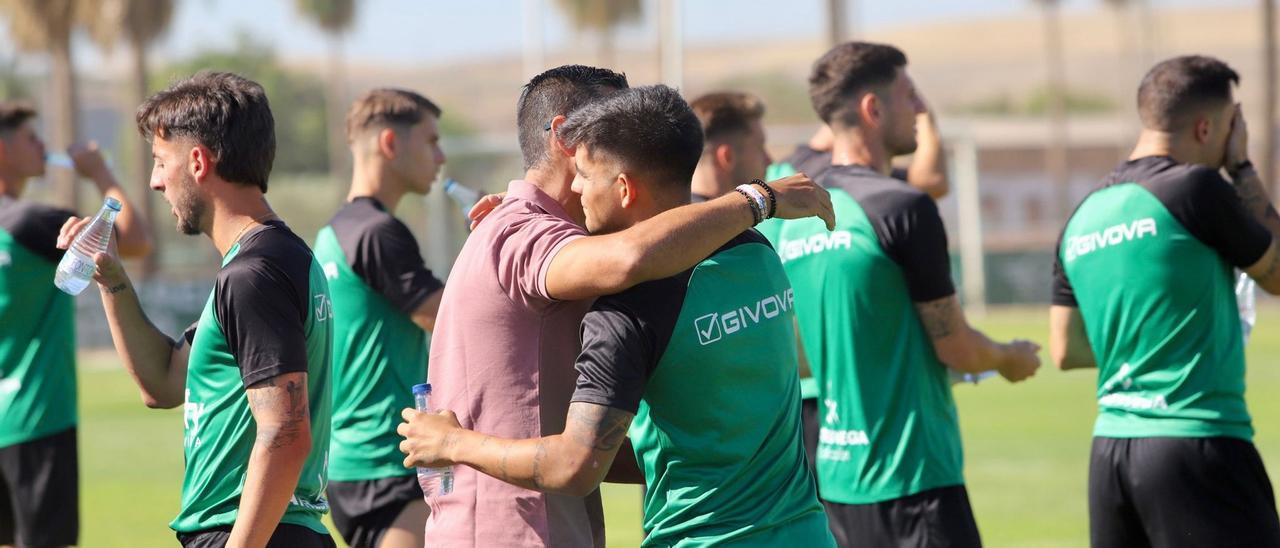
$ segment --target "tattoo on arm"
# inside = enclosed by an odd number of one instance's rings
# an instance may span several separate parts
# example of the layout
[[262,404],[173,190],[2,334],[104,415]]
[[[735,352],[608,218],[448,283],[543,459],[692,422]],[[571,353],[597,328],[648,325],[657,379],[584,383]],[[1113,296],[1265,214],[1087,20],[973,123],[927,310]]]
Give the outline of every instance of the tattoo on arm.
[[274,411],[282,414],[281,424],[258,425],[257,441],[268,444],[268,450],[273,451],[292,445],[303,433],[309,419],[309,404],[305,395],[305,388],[302,383],[292,379],[284,381],[281,387],[277,378],[273,377],[257,383],[246,391],[251,409],[258,411]]
[[127,284],[121,283],[107,288],[108,293],[113,294],[118,293],[127,289]]
[[572,405],[569,410],[566,431],[575,442],[597,451],[610,452],[617,450],[625,439],[633,414],[606,406],[594,405]]
[[545,438],[539,440],[536,447],[532,465],[532,480],[535,486],[540,489],[544,489],[544,476],[542,468],[543,462],[547,454],[546,442]]
[[955,309],[957,302],[954,297],[948,297],[923,303],[917,303],[917,308],[922,323],[926,332],[931,339],[945,338],[955,331],[952,321],[955,314]]

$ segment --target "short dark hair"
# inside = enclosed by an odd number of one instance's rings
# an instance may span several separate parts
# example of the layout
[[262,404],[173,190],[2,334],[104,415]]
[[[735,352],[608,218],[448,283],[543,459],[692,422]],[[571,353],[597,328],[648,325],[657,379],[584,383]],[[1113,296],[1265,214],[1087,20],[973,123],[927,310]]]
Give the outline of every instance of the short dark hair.
[[687,194],[693,173],[702,154],[703,140],[701,125],[689,106],[676,90],[664,85],[653,85],[624,90],[598,101],[586,105],[573,112],[560,130],[561,137],[568,146],[586,145],[593,155],[603,154],[607,158],[619,162],[624,170],[672,190],[681,189]]
[[6,134],[18,128],[28,121],[36,116],[37,112],[31,105],[25,102],[17,101],[0,101],[0,134]]
[[565,65],[548,70],[532,78],[522,89],[517,106],[518,135],[525,170],[541,163],[547,158],[546,141],[546,126],[555,116],[566,115],[589,102],[613,92],[630,87],[625,75],[607,69],[578,65]]
[[265,90],[258,83],[232,73],[202,71],[190,77],[180,80],[145,100],[137,111],[136,120],[139,131],[148,141],[157,136],[165,139],[190,138],[211,151],[216,159],[215,173],[228,182],[256,186],[266,193],[276,149],[274,122]]
[[419,94],[408,90],[389,88],[381,88],[368,91],[353,102],[346,116],[346,129],[348,140],[361,131],[374,127],[396,127],[400,128],[411,127],[421,122],[428,114],[439,118],[443,112],[435,103]]
[[765,112],[765,106],[762,100],[752,94],[741,92],[716,92],[703,95],[693,100],[689,105],[701,123],[704,139],[708,143],[726,138],[743,136],[749,132],[752,124],[762,119]]
[[1177,57],[1160,62],[1147,73],[1140,84],[1137,97],[1139,116],[1144,126],[1150,129],[1162,131],[1177,131],[1193,121],[1195,115],[1206,107],[1215,106],[1231,101],[1233,84],[1238,84],[1240,79],[1238,73],[1222,61],[1211,57],[1194,55]]
[[857,98],[866,92],[893,82],[898,69],[907,65],[907,58],[901,50],[889,45],[864,42],[847,42],[834,47],[815,62],[809,80],[809,93],[814,110],[825,123],[853,126],[858,122]]

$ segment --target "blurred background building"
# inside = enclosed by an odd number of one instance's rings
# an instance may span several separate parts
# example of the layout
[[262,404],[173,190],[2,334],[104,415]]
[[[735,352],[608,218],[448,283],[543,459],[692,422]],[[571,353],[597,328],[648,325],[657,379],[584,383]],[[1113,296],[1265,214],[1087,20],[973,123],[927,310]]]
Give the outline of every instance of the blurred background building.
[[[43,134],[53,150],[77,138],[101,142],[130,195],[145,199],[160,245],[152,260],[130,266],[150,315],[172,333],[199,315],[219,258],[211,245],[177,234],[163,198],[147,190],[150,151],[134,130],[133,112],[142,99],[175,78],[203,69],[237,71],[265,85],[276,116],[278,148],[269,196],[276,209],[303,238],[313,237],[346,195],[350,166],[341,124],[347,105],[359,93],[373,86],[407,86],[442,105],[446,176],[493,193],[522,174],[514,124],[516,96],[528,76],[566,62],[602,65],[626,72],[632,84],[668,83],[690,96],[721,89],[747,90],[764,98],[770,150],[779,158],[808,137],[818,123],[809,105],[806,77],[812,62],[835,42],[851,39],[891,42],[909,54],[910,72],[939,121],[953,162],[952,194],[940,202],[955,254],[957,276],[967,276],[967,304],[1046,303],[1055,236],[1076,202],[1126,155],[1138,130],[1135,100],[1138,80],[1154,62],[1177,54],[1200,53],[1223,58],[1243,75],[1239,96],[1249,120],[1253,156],[1274,190],[1275,112],[1274,7],[1268,0],[895,0],[495,0],[468,2],[387,0],[0,0],[0,98],[28,98],[40,108]],[[429,265],[443,277],[466,236],[464,216],[437,188],[425,200],[404,202],[398,213],[416,232]],[[54,170],[29,189],[28,197],[90,211],[97,206],[92,192],[78,192],[70,172]],[[109,344],[93,291],[81,296],[81,345]]]

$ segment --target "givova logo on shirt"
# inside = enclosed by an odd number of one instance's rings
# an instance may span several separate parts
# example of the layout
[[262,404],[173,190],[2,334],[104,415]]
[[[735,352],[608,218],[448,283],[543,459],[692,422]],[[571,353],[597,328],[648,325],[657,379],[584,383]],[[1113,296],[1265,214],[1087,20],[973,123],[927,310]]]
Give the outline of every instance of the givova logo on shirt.
[[700,344],[705,346],[720,340],[724,337],[758,324],[766,320],[775,318],[793,308],[794,298],[793,289],[787,288],[783,293],[769,296],[744,306],[740,306],[727,311],[708,314],[695,318],[694,325]]
[[333,317],[333,310],[332,303],[327,294],[318,294],[314,296],[315,304],[315,318],[317,322],[323,322]]
[[840,249],[850,250],[852,246],[852,233],[846,230],[840,230],[828,233],[824,231],[799,240],[780,239],[778,247],[778,254],[783,263],[802,257],[831,250]]
[[1068,262],[1085,255],[1104,248],[1118,245],[1143,238],[1148,235],[1157,236],[1157,225],[1153,218],[1148,217],[1130,222],[1114,225],[1101,230],[1088,233],[1083,235],[1070,237],[1067,242],[1065,253]]

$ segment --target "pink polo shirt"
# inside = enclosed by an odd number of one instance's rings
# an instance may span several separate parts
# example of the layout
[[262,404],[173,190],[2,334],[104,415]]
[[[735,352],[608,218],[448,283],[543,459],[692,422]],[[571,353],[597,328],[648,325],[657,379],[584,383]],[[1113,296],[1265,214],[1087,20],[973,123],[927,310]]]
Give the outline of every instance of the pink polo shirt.
[[[546,287],[546,272],[552,259],[564,245],[585,235],[584,229],[571,220],[561,205],[535,186],[520,180],[511,182],[505,200],[470,234],[449,276],[431,340],[429,378],[433,388],[432,406],[454,411],[463,427],[486,434],[518,440],[562,433],[577,374],[573,366],[579,350],[579,327],[590,301],[568,302],[550,299]],[[456,466],[454,493],[436,499],[425,532],[426,546],[516,547],[521,546],[591,547],[604,545],[603,511],[598,490],[585,498],[546,494],[520,488],[479,473],[466,466]]]

